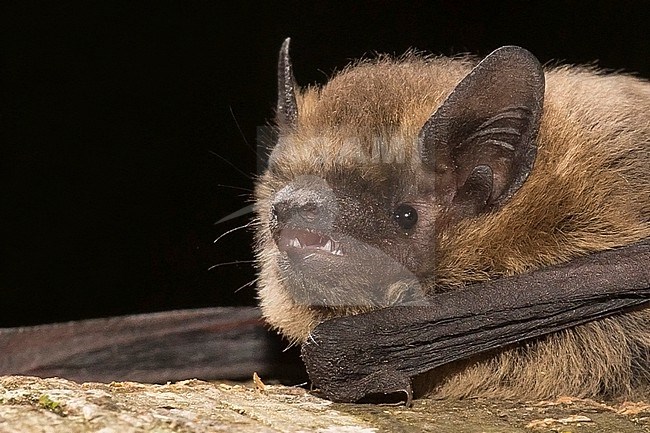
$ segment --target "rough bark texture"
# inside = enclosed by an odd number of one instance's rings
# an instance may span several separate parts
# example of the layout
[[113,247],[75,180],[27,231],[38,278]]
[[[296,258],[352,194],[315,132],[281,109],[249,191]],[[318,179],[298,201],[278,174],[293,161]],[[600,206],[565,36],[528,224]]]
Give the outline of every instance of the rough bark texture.
[[77,383],[62,379],[44,379],[22,376],[0,376],[0,433],[65,432],[133,433],[138,432],[315,432],[319,433],[425,432],[496,432],[503,433],[526,432],[650,432],[650,405],[641,402],[612,404],[567,398],[552,402],[522,402],[479,400],[450,401],[416,400],[413,407],[336,404],[318,398],[301,389],[282,386],[230,384],[191,380],[165,385],[153,385],[130,382],[98,383]]

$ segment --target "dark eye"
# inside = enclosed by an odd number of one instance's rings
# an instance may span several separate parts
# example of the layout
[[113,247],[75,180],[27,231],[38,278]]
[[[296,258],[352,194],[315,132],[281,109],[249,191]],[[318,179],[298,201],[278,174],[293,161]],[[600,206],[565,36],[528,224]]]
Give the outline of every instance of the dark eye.
[[401,228],[405,230],[409,230],[414,227],[418,220],[418,215],[416,209],[409,205],[405,204],[400,204],[395,210],[393,214],[393,218]]

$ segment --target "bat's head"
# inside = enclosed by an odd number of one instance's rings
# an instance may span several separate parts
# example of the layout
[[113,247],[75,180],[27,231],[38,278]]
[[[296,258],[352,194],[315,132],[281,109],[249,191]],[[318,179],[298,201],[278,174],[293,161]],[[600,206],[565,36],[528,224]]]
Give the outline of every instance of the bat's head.
[[276,116],[278,139],[269,157],[269,165],[256,186],[257,252],[260,269],[259,292],[262,309],[268,321],[292,340],[302,341],[316,324],[329,317],[362,312],[381,307],[421,302],[434,285],[437,240],[455,223],[500,208],[521,187],[532,168],[536,153],[535,141],[542,109],[544,78],[539,62],[528,52],[515,46],[498,49],[472,68],[470,60],[408,56],[399,60],[381,59],[370,62],[362,62],[341,72],[322,88],[296,89],[286,40],[281,50],[279,62],[279,94]]

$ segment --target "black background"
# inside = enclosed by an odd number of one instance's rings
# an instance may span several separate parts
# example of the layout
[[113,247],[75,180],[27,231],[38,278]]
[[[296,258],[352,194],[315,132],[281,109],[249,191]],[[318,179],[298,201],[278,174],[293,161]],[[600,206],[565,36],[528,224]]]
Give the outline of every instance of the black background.
[[275,101],[277,52],[284,37],[291,36],[295,72],[299,84],[321,82],[351,59],[375,52],[404,53],[410,46],[440,54],[467,52],[483,55],[502,45],[515,44],[531,50],[543,62],[558,60],[579,64],[598,60],[599,66],[650,75],[650,42],[647,23],[648,3],[643,1],[482,2],[449,0],[433,2],[299,2],[219,2],[215,1],[139,2],[2,2],[0,24],[0,327],[188,307],[254,304],[254,287],[238,288],[254,279],[254,270],[248,262],[209,269],[212,265],[251,259],[252,233],[240,229],[213,243],[219,235],[249,221],[244,217],[215,225],[217,220],[247,205],[256,169],[256,129],[270,119]]

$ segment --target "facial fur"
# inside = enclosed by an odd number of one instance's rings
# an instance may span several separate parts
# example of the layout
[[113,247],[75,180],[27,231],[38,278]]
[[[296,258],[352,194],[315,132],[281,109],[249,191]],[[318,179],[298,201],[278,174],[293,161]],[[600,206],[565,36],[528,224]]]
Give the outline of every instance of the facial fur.
[[[295,90],[295,115],[277,114],[278,141],[270,156],[268,170],[260,176],[255,193],[257,257],[260,271],[259,296],[266,321],[293,342],[303,342],[318,323],[330,317],[352,314],[399,303],[411,303],[467,283],[517,274],[566,261],[593,252],[628,244],[650,236],[650,84],[634,77],[569,66],[544,70],[543,106],[529,145],[537,152],[532,166],[508,160],[508,152],[494,147],[463,151],[449,160],[440,145],[433,146],[434,156],[423,154],[423,127],[448,101],[477,63],[471,58],[426,57],[412,54],[396,59],[387,57],[357,62],[334,76],[326,85]],[[501,396],[602,393],[623,394],[637,388],[641,369],[648,378],[647,363],[650,356],[650,309],[564,331],[533,344],[448,367],[427,384],[441,396],[497,395]],[[539,378],[540,364],[552,379],[580,367],[553,358],[555,349],[592,361],[593,375],[581,371],[554,388]],[[418,217],[413,226],[403,221],[414,209]],[[490,133],[490,125],[466,139]],[[458,168],[457,160],[468,161],[468,169]],[[512,166],[522,166],[523,174],[512,173]],[[428,131],[434,141],[444,134]],[[460,119],[458,125],[470,124],[472,119]],[[478,161],[485,155],[490,164]]]

